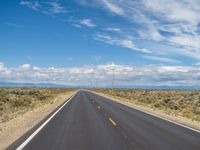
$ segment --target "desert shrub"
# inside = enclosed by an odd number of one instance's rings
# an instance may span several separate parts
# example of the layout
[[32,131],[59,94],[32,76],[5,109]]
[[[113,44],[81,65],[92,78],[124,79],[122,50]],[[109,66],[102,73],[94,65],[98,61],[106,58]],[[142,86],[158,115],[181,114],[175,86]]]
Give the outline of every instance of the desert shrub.
[[14,101],[14,105],[12,106],[17,107],[28,106],[29,104],[30,103],[25,100],[21,99],[17,99]]
[[154,107],[159,108],[163,107],[162,106],[159,102],[157,103],[156,104],[155,102]]
[[198,115],[200,115],[200,100],[198,100],[198,101],[194,103],[193,110],[194,113]]
[[40,91],[35,89],[32,89],[28,91],[28,94],[31,95],[36,95],[37,96],[41,94],[41,92]]
[[[195,120],[200,120],[200,91],[194,90],[148,90],[128,89],[113,89],[115,90],[109,89],[91,89],[93,90],[107,94],[115,96],[126,99],[130,102],[146,106],[157,109],[163,109],[168,114],[176,114]],[[111,92],[114,91],[116,92]]]
[[50,103],[51,101],[56,95],[70,91],[73,91],[77,89],[69,88],[0,88],[0,123],[2,120],[7,121],[8,119],[9,118],[5,116],[13,116],[10,114],[16,114],[18,113],[27,111],[27,110],[35,108],[36,106],[40,106],[41,104]]

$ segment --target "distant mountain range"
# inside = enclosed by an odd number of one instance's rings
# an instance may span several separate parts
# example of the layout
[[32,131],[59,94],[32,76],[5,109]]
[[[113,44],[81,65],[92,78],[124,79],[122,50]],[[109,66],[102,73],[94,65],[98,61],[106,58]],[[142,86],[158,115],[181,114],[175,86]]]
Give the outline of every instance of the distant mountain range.
[[[59,84],[45,83],[22,83],[10,82],[6,82],[0,81],[0,87],[39,87],[56,88],[76,88],[74,87],[83,88],[91,88],[87,86],[77,86],[63,85]],[[173,89],[171,90],[175,89],[186,90],[186,89],[191,90],[200,90],[200,86],[115,86],[115,88],[121,88],[138,89]],[[112,86],[105,86],[103,87],[99,87],[102,88],[112,88]]]
[[121,88],[136,89],[159,89],[157,90],[161,89],[174,90],[176,89],[179,90],[200,90],[200,86],[118,86],[115,88]]

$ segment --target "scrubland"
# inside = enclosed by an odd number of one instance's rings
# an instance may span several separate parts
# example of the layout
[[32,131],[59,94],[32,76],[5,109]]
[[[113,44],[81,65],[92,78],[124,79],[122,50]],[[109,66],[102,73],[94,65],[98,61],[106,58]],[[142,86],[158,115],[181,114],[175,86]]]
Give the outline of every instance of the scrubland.
[[30,130],[57,108],[69,98],[78,89],[70,88],[0,88],[0,144],[0,149],[5,149],[20,137]]
[[48,103],[52,103],[52,99],[54,99],[57,95],[71,91],[75,90],[76,89],[72,89],[68,88],[69,89],[61,88],[0,88],[0,123],[3,122],[9,121],[10,119],[14,118],[20,114],[22,114],[28,111],[40,106]]
[[193,121],[200,121],[200,91],[196,90],[146,90],[126,89],[91,89],[94,91],[115,97],[121,100],[126,102],[135,104],[151,108],[154,110],[158,110],[163,112],[168,115],[176,116],[180,116],[189,119]]

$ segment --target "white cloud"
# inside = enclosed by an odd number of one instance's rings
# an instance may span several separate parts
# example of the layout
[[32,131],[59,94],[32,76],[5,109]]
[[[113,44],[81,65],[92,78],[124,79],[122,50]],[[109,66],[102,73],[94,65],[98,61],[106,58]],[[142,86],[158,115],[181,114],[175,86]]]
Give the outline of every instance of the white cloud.
[[183,22],[191,23],[192,24],[196,24],[199,22],[200,18],[200,17],[197,13],[200,9],[200,8],[197,8],[199,4],[200,5],[199,1],[193,0],[189,1],[181,0],[183,1],[177,0],[150,0],[152,1],[147,0],[143,0],[143,2],[144,6],[156,15],[157,15],[161,16],[165,18],[165,20]]
[[133,38],[129,36],[124,38],[118,37],[113,37],[109,35],[103,34],[102,34],[99,33],[95,35],[94,39],[99,41],[104,42],[108,44],[115,45],[130,49],[144,53],[151,53],[151,51],[147,49],[144,48],[140,48],[136,47],[134,43]]
[[133,49],[134,49],[135,45],[133,41],[134,40],[128,39],[122,39],[117,42],[122,46],[126,48]]
[[200,47],[200,35],[199,37],[190,35],[176,35],[178,36],[174,36],[169,39],[169,41],[173,44],[184,46],[184,47],[194,49],[199,49]]
[[46,2],[46,4],[50,5],[48,6],[50,7],[43,11],[46,12],[48,14],[53,14],[66,13],[67,12],[66,8],[59,3],[57,2]]
[[122,15],[124,14],[124,10],[120,7],[119,7],[113,3],[108,0],[102,0],[102,2],[108,10],[112,12],[117,14]]
[[[100,7],[112,14],[117,15],[126,19],[130,24],[133,23],[133,26],[127,27],[123,29],[119,28],[115,28],[109,27],[103,30],[108,32],[106,36],[109,36],[113,39],[109,39],[108,42],[104,41],[104,42],[139,51],[149,52],[148,47],[145,47],[145,41],[153,41],[156,48],[156,44],[161,44],[174,47],[177,51],[159,49],[163,53],[169,53],[175,54],[182,55],[196,59],[200,59],[200,25],[200,1],[198,0],[143,0],[139,1],[127,0],[101,0],[103,1],[95,0],[82,0],[79,2],[85,5]],[[63,6],[64,2],[54,1],[52,2],[32,1],[23,0],[19,3],[22,5],[32,9],[38,11],[48,14],[55,14],[66,13],[67,9]],[[90,19],[85,19],[77,20],[71,22],[73,26],[80,28],[83,26],[92,27],[98,26]],[[133,42],[133,39],[125,38],[130,35],[137,35],[139,40]],[[143,47],[138,49],[136,46],[140,41],[144,42]],[[121,34],[119,38],[113,38],[113,34]],[[154,53],[158,53],[158,49],[157,51],[151,51]],[[124,29],[127,32],[120,32]],[[156,49],[155,47],[150,49]]]
[[[127,27],[124,29],[128,32],[123,33],[125,37],[129,32],[129,35],[137,33],[140,39],[140,40],[134,42],[135,45],[139,45],[136,43],[141,41],[144,43],[149,41],[153,41],[156,48],[156,44],[162,44],[168,46],[172,46],[177,51],[170,51],[170,53],[174,54],[183,55],[187,57],[191,57],[195,59],[199,59],[200,53],[200,25],[200,1],[198,0],[145,0],[138,1],[128,0],[123,1],[123,0],[118,1],[114,0],[107,0],[99,1],[95,0],[97,6],[95,7],[102,6],[107,9],[108,12],[114,13],[120,17],[124,18],[131,23],[133,23],[133,26]],[[169,53],[169,50],[159,50],[165,53]]]
[[80,24],[88,27],[96,27],[96,24],[94,23],[93,22],[91,19],[81,19],[79,22]]
[[108,35],[102,34],[96,34],[95,39],[109,44],[114,45],[118,45],[125,48],[134,49],[135,46],[133,40],[130,38],[120,38],[112,37]]
[[40,11],[38,10],[42,7],[41,6],[37,1],[30,2],[32,1],[21,1],[20,4],[28,7],[37,11]]
[[138,31],[138,33],[140,36],[141,37],[144,39],[152,40],[157,41],[165,40],[164,39],[164,37],[160,34],[156,28],[150,25],[145,29],[141,30]]
[[4,64],[5,63],[0,62],[0,71],[4,70],[5,69]]
[[200,66],[200,62],[196,62],[198,63],[194,63],[193,65]]
[[110,28],[106,28],[105,30],[115,32],[120,32],[122,30],[119,28],[114,28],[108,27]]
[[175,63],[179,63],[179,61],[174,59],[164,57],[156,56],[148,56],[146,55],[142,57],[148,59],[153,60],[165,62]]
[[82,28],[82,26],[78,24],[74,23],[71,24],[71,25],[78,28]]
[[11,73],[11,71],[6,67],[5,67],[4,63],[0,62],[0,78],[9,77],[9,76]]
[[31,65],[29,64],[24,64],[20,66],[19,65],[19,69],[25,71],[23,70],[27,70],[31,69]]
[[32,9],[36,11],[38,11],[42,12],[46,14],[55,14],[66,13],[67,11],[67,9],[58,2],[47,2],[31,1],[21,1],[20,4]]
[[23,28],[24,26],[18,24],[6,22],[5,24],[12,27],[17,28]]
[[105,64],[99,65],[94,66],[94,65],[89,66],[75,67],[64,67],[60,68],[54,67],[49,67],[43,68],[26,64],[16,67],[7,67],[2,63],[0,63],[0,81],[19,82],[23,82],[44,83],[48,82],[49,83],[63,84],[72,85],[87,85],[97,79],[101,84],[105,86],[107,85],[111,85],[112,79],[114,74],[116,81],[116,85],[135,85],[135,86],[139,85],[148,86],[156,85],[163,86],[161,85],[176,86],[185,86],[200,85],[200,68],[197,66],[173,66],[153,65],[137,66],[131,65],[133,66],[127,65],[119,65],[112,63]]

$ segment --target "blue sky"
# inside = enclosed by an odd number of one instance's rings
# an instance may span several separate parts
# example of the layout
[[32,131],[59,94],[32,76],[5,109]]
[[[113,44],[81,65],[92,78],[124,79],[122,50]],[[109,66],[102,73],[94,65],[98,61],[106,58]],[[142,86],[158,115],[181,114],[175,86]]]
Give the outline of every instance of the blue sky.
[[0,81],[23,82],[44,82],[73,85],[92,85],[93,81],[98,80],[102,85],[110,85],[114,73],[118,85],[167,85],[171,86],[184,85],[198,85],[200,77],[199,67],[200,63],[200,2],[197,0],[124,0],[120,1],[110,0],[34,0],[30,1],[26,0],[11,0],[13,1],[2,0],[0,7]]

